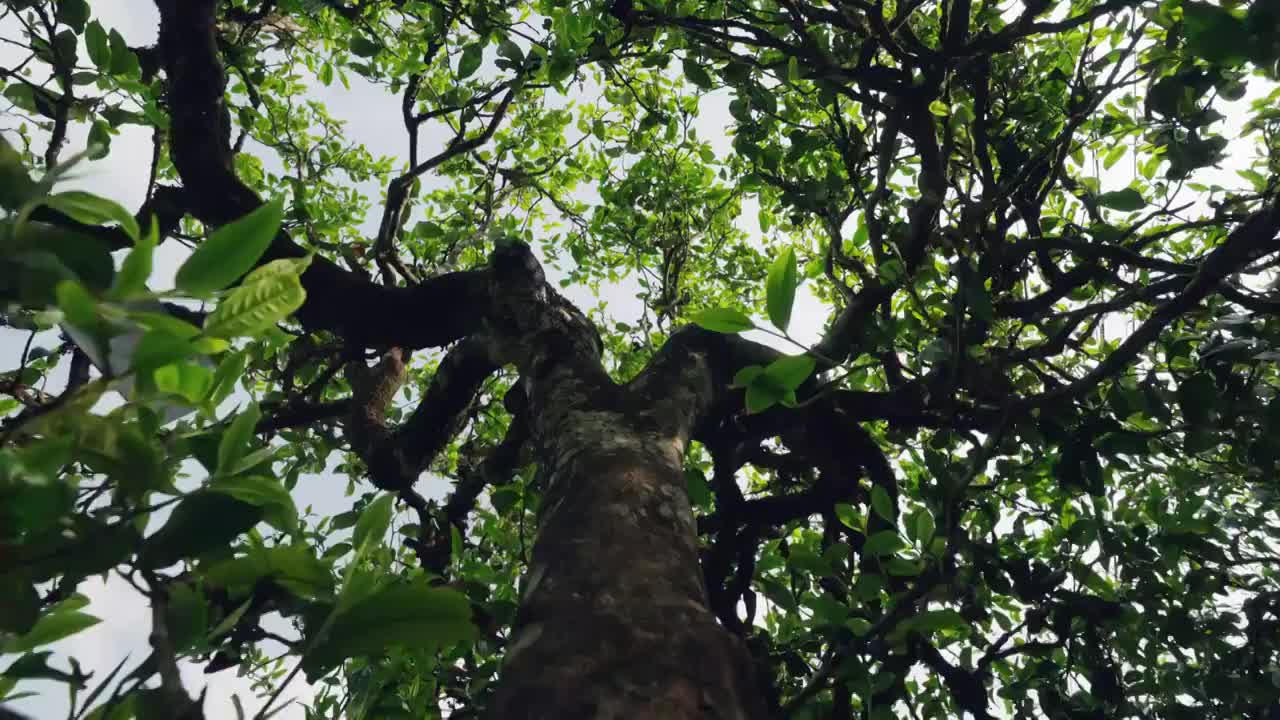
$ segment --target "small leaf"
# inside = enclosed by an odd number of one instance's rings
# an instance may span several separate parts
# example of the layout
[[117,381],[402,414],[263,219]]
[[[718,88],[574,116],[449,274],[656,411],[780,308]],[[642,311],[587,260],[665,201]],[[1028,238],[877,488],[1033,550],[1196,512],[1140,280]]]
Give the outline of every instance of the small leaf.
[[754,325],[749,317],[740,311],[726,308],[711,308],[698,313],[693,319],[694,323],[705,329],[722,333],[737,333],[752,329]]
[[41,605],[40,598],[31,582],[15,574],[0,574],[0,631],[21,635],[30,631],[37,622]]
[[934,610],[921,612],[903,623],[904,627],[909,625],[911,630],[923,633],[927,633],[946,630],[962,630],[967,634],[969,630],[968,622],[957,611],[950,609]]
[[56,17],[59,22],[72,28],[78,33],[83,32],[90,15],[90,10],[86,0],[60,0],[56,13]]
[[152,375],[157,391],[181,397],[185,402],[194,405],[204,400],[212,384],[212,373],[207,367],[189,362],[179,362],[157,368]]
[[241,458],[247,453],[249,444],[254,434],[255,428],[261,417],[261,413],[256,403],[251,403],[238,414],[230,424],[220,440],[218,451],[217,475],[227,475],[232,474],[232,469]]
[[774,361],[764,369],[764,374],[769,380],[785,390],[793,391],[800,387],[812,374],[816,366],[816,362],[811,356],[807,355],[785,356]]
[[871,489],[871,503],[874,512],[889,523],[894,523],[896,519],[895,509],[893,501],[887,492],[881,487],[877,485]]
[[58,283],[55,289],[55,293],[59,307],[70,325],[86,330],[91,330],[98,326],[98,319],[95,300],[78,282],[66,280]]
[[261,547],[252,547],[247,555],[220,562],[207,569],[205,576],[208,581],[218,587],[241,591],[251,590],[262,578],[271,578],[297,596],[303,598],[313,598],[326,595],[332,590],[333,580],[328,563],[315,557],[307,546],[291,546]]
[[153,253],[158,241],[158,227],[153,220],[146,235],[140,236],[122,263],[120,271],[116,274],[110,296],[117,300],[126,300],[146,292],[147,281],[152,273],[153,265]]
[[714,82],[707,70],[691,58],[685,58],[682,62],[682,66],[685,77],[694,85],[702,89],[712,89]]
[[91,225],[98,225],[109,222],[117,222],[136,243],[139,236],[139,229],[135,218],[121,206],[110,200],[82,191],[69,191],[50,196],[44,199],[44,204],[63,213],[80,222]]
[[358,548],[363,548],[366,543],[374,543],[381,542],[390,524],[393,513],[394,496],[387,494],[382,494],[368,505],[361,514],[353,532],[353,544]]
[[931,114],[940,117],[947,117],[950,113],[948,106],[939,100],[934,100],[929,104],[928,108]]
[[375,40],[361,34],[356,34],[351,38],[349,47],[354,54],[361,57],[371,57],[376,55],[382,48],[381,44]]
[[800,81],[801,77],[798,60],[795,55],[791,55],[788,59],[788,81],[792,83],[796,83]]
[[936,529],[934,519],[930,511],[926,508],[920,508],[914,515],[912,526],[915,539],[922,546],[927,545],[933,537]]
[[0,208],[11,210],[17,209],[26,202],[34,187],[34,183],[30,178],[23,163],[21,154],[0,134]]
[[790,321],[798,282],[797,263],[794,250],[790,247],[773,262],[769,269],[766,281],[766,304],[769,317],[772,323],[782,331],[786,331]]
[[863,637],[871,630],[872,626],[870,622],[862,618],[854,617],[845,621],[845,626],[857,637]]
[[110,71],[111,61],[111,51],[107,33],[97,20],[93,20],[86,25],[85,36],[86,46],[91,60],[98,69],[105,72]]
[[240,535],[255,526],[263,518],[263,509],[219,492],[198,491],[184,497],[175,508],[164,525],[144,542],[141,558],[148,567],[162,568],[186,558],[193,558],[215,549],[224,548]]
[[1104,193],[1100,194],[1097,199],[1099,204],[1107,208],[1123,211],[1136,211],[1146,206],[1146,201],[1136,189],[1126,188],[1122,190]]
[[905,544],[894,530],[885,530],[874,534],[869,537],[862,548],[862,552],[877,556],[889,555],[903,548]]
[[274,239],[283,218],[283,197],[278,197],[237,220],[215,230],[205,242],[199,246],[177,271],[176,284],[180,290],[196,296],[204,296],[226,287],[251,270]]
[[208,632],[209,612],[208,602],[199,588],[191,583],[179,582],[169,587],[166,615],[169,634],[175,651],[180,653],[193,647],[198,647],[204,640]]
[[45,614],[28,633],[14,638],[2,646],[4,653],[23,653],[40,646],[47,645],[80,632],[99,623],[100,618],[72,609],[64,604]]
[[294,275],[278,273],[242,285],[221,301],[205,322],[204,330],[210,336],[226,338],[255,335],[273,326],[301,307],[307,296],[298,277]]
[[482,62],[484,45],[478,42],[469,44],[464,48],[460,58],[457,71],[460,79],[464,79],[470,76],[476,72]]
[[392,585],[372,593],[336,616],[324,634],[317,637],[313,649],[304,657],[303,666],[309,679],[313,680],[347,658],[384,653],[389,647],[404,646],[422,652],[468,640],[474,637],[476,631],[471,621],[470,603],[465,595],[451,589],[414,583]]
[[687,490],[691,502],[695,507],[710,508],[712,500],[712,492],[704,474],[695,468],[690,468],[685,471]]
[[754,414],[766,410],[776,404],[782,403],[786,398],[786,392],[775,384],[764,379],[763,374],[747,387],[744,400],[747,411]]
[[140,73],[140,65],[136,55],[128,46],[123,36],[117,30],[111,29],[108,36],[111,51],[110,66],[110,72],[115,75],[134,77]]
[[863,526],[862,517],[853,506],[847,503],[837,503],[835,506],[835,513],[838,520],[847,527],[854,530],[863,531]]
[[732,388],[744,388],[749,387],[758,376],[766,370],[763,366],[755,365],[749,365],[736,372],[732,380]]
[[1179,405],[1188,424],[1192,426],[1203,425],[1209,422],[1213,410],[1219,395],[1216,385],[1212,377],[1206,373],[1197,373],[1180,384],[1177,389],[1177,398]]
[[291,495],[280,482],[274,478],[262,476],[237,476],[220,478],[209,484],[209,490],[226,494],[253,505],[264,509],[264,520],[281,531],[291,531],[297,527],[297,511]]
[[195,348],[186,340],[168,332],[153,330],[146,333],[139,341],[131,361],[132,369],[141,374],[149,373],[159,368],[185,359],[195,354]]

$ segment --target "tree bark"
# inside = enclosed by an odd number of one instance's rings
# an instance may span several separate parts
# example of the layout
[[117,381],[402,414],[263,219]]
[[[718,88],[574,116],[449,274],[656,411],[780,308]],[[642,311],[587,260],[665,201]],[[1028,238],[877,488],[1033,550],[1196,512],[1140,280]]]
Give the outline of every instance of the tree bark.
[[767,717],[761,694],[754,684],[751,659],[743,643],[719,623],[709,608],[697,553],[696,529],[685,487],[683,461],[685,440],[646,426],[646,412],[627,411],[624,390],[579,397],[572,408],[548,408],[543,412],[557,417],[538,444],[547,479],[530,573],[526,579],[491,718],[757,719]]

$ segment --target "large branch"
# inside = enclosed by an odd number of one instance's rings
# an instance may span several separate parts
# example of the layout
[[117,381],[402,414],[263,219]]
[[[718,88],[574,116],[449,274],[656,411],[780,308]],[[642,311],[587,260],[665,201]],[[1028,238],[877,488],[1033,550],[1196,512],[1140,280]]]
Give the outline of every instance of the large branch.
[[[159,51],[168,82],[168,103],[171,117],[170,154],[184,186],[187,211],[206,225],[220,226],[240,217],[261,205],[261,199],[236,176],[230,142],[231,122],[224,94],[226,76],[220,61],[215,26],[216,0],[156,0],[160,15]],[[477,329],[489,280],[485,272],[448,273],[408,288],[382,287],[317,256],[301,278],[308,298],[296,317],[309,330],[323,330],[342,335],[348,342],[359,346],[420,348],[446,345]],[[306,251],[281,231],[263,260],[307,255]]]

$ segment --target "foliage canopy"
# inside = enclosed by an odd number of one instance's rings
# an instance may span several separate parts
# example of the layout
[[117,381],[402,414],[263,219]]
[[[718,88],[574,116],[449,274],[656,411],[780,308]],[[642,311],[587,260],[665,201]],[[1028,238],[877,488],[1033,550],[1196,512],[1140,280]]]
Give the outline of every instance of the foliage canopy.
[[[682,460],[710,609],[749,648],[771,717],[1269,717],[1280,711],[1280,301],[1280,3],[1183,0],[750,0],[161,0],[158,44],[131,47],[92,0],[11,0],[0,13],[5,124],[0,151],[0,299],[18,363],[0,373],[0,702],[20,699],[34,678],[69,686],[73,718],[198,717],[177,666],[240,667],[275,707],[296,673],[316,682],[306,718],[477,717],[499,686],[548,486],[548,440],[528,428],[532,375],[581,349],[542,326],[542,335],[504,326],[527,296],[493,279],[535,277],[538,307],[586,335],[620,384],[683,353],[727,363]],[[151,657],[90,675],[46,647],[100,622],[80,584],[105,572],[129,581],[152,606]],[[353,140],[341,115],[316,98],[380,92],[404,139],[388,158]],[[81,171],[116,161],[147,187],[141,209],[64,187]],[[350,509],[330,516],[305,511],[310,482],[346,482]],[[159,242],[194,245],[169,288],[155,281]],[[112,140],[142,128],[154,138],[152,158],[120,158]],[[436,496],[412,484],[424,472],[445,489]]]

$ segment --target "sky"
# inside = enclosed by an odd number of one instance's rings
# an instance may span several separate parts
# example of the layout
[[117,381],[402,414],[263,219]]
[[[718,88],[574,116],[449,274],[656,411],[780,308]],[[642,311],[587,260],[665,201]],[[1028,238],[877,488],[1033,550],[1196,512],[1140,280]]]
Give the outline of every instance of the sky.
[[[64,668],[66,657],[76,657],[86,671],[105,674],[128,653],[136,662],[148,654],[147,631],[151,622],[145,600],[125,582],[113,578],[89,580],[79,589],[92,600],[87,610],[105,621],[52,647]],[[372,154],[402,159],[406,152],[406,135],[399,119],[398,98],[353,76],[350,90],[337,83],[329,87],[316,84],[314,94],[335,117],[346,120],[349,140],[365,145]],[[143,199],[152,145],[149,130],[138,126],[123,126],[106,159],[86,163],[67,185],[108,197],[128,208],[137,208]],[[105,27],[118,29],[131,46],[150,45],[155,41],[157,17],[153,3],[143,0],[92,0],[93,13]],[[231,670],[204,676],[198,666],[184,667],[184,680],[193,693],[208,688],[206,711],[209,718],[235,717],[229,697],[238,693],[250,717],[261,704],[247,684]],[[302,478],[296,496],[300,508],[309,505],[321,516],[349,510],[350,501],[342,495],[347,481],[331,472]],[[727,97],[704,97],[697,123],[699,132],[722,156],[731,154]],[[641,311],[632,283],[606,288],[599,299],[584,289],[569,287],[564,291],[585,310],[607,300],[611,316],[630,321]],[[23,688],[37,691],[37,696],[15,702],[12,707],[39,719],[66,716],[67,700],[61,686],[51,683],[24,683]],[[792,334],[806,342],[817,340],[826,316],[811,294],[800,292]],[[173,273],[189,251],[177,243],[168,241],[157,250],[154,288],[169,287]],[[6,328],[0,330],[0,370],[17,366],[26,334]],[[1104,190],[1123,188],[1132,178],[1132,163],[1125,159],[1104,175]],[[1235,184],[1234,170],[1244,166],[1246,157],[1233,157],[1225,167],[1204,173],[1196,179]],[[376,226],[381,188],[370,184],[360,189],[376,202],[364,226],[371,231]],[[442,496],[449,488],[440,478],[429,478],[419,486],[429,496]],[[743,228],[758,237],[754,203],[744,203]],[[73,126],[67,154],[84,147],[87,128]],[[1254,86],[1246,100],[1234,104],[1235,112],[1229,112],[1236,124],[1245,102],[1265,89]],[[299,678],[283,696],[306,695],[308,688]],[[51,349],[59,341],[54,333],[45,333],[35,343]],[[292,719],[304,717],[296,705],[275,717]],[[13,129],[15,120],[0,117],[0,129]],[[12,51],[0,45],[0,64],[9,58]],[[423,157],[432,150],[432,139],[424,136]],[[0,36],[13,36],[14,28],[0,25]],[[752,338],[776,345],[776,341],[758,333]],[[197,473],[186,480],[188,487],[201,481]],[[584,95],[570,100],[593,101],[594,97]],[[269,167],[276,162],[264,152]],[[65,370],[54,381],[64,382]],[[0,666],[12,660],[0,657]]]

